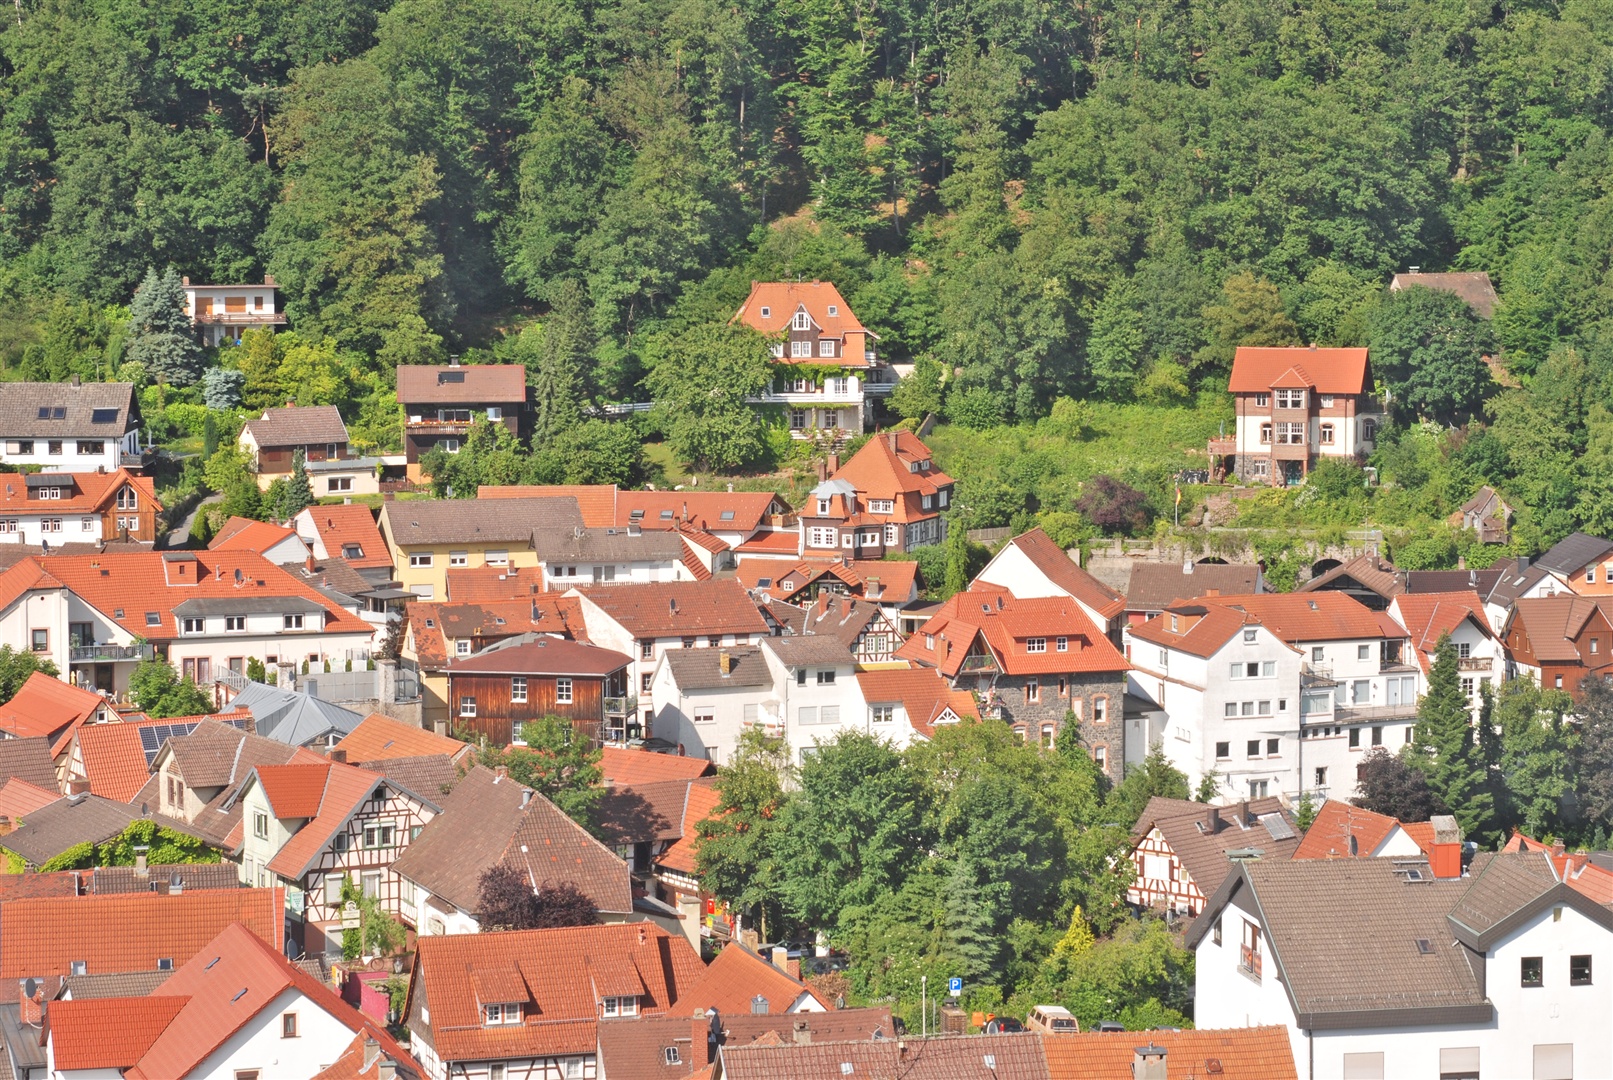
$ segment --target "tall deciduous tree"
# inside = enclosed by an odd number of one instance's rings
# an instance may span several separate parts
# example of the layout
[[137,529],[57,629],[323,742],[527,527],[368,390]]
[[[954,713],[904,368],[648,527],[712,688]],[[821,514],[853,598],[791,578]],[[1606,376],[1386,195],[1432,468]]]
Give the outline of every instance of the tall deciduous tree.
[[575,732],[568,720],[549,716],[521,725],[521,739],[524,744],[500,748],[482,744],[477,751],[477,761],[488,768],[507,767],[511,779],[548,799],[575,821],[587,828],[593,829],[598,802],[603,794],[600,768],[601,752],[591,746],[587,738]]
[[644,382],[657,403],[654,416],[676,454],[684,460],[708,469],[730,469],[758,457],[764,449],[763,423],[757,407],[746,400],[762,393],[773,377],[773,362],[765,338],[740,323],[699,326],[671,340]]
[[1448,812],[1446,806],[1431,789],[1425,774],[1379,746],[1364,755],[1358,769],[1358,796],[1351,800],[1354,805],[1407,822],[1426,822],[1434,815]]
[[1508,679],[1495,694],[1489,720],[1499,731],[1499,807],[1506,826],[1520,828],[1530,837],[1561,836],[1566,801],[1574,786],[1573,754],[1578,739],[1573,725],[1564,721],[1573,706],[1568,693],[1542,688],[1529,677]]
[[129,686],[131,695],[143,712],[154,718],[201,715],[211,712],[213,707],[211,699],[188,677],[182,679],[168,662],[159,658],[141,661],[130,675]]
[[181,386],[193,385],[201,376],[203,367],[202,351],[185,310],[186,298],[178,271],[171,267],[161,275],[149,268],[135,295],[130,310],[130,326],[126,349],[127,359],[142,364],[158,380]]
[[720,800],[715,812],[699,825],[700,842],[695,852],[702,885],[739,911],[755,916],[762,938],[770,940],[769,928],[778,926],[780,868],[774,848],[791,771],[787,744],[758,727],[742,732],[732,759],[718,770],[716,787]]
[[60,674],[52,662],[30,651],[16,650],[7,644],[0,646],[0,704],[10,701],[30,676],[37,672],[56,677]]
[[1401,414],[1457,423],[1477,414],[1492,382],[1482,356],[1493,349],[1490,331],[1463,299],[1452,294],[1415,286],[1391,293],[1373,313],[1367,325],[1374,372],[1388,385],[1392,404]]
[[1288,346],[1300,344],[1300,331],[1287,315],[1280,295],[1275,285],[1250,271],[1244,271],[1233,275],[1224,282],[1221,297],[1202,311],[1208,342],[1195,356],[1197,366],[1212,372],[1229,372],[1238,346]]

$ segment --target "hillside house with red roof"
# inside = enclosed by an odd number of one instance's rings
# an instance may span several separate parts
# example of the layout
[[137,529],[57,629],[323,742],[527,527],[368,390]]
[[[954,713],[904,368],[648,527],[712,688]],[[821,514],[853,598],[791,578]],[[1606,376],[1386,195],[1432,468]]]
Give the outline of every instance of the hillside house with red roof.
[[393,1076],[417,1075],[418,1066],[382,1027],[347,1004],[330,988],[238,924],[226,927],[147,996],[75,998],[50,1002],[44,1007],[47,1056],[55,1075],[70,1078],[120,1076],[130,1080],[159,1080],[174,1077],[269,1077],[310,1080],[331,1064],[344,1046],[359,1037],[376,1045],[377,1053],[393,1063]]
[[1052,748],[1071,713],[1079,726],[1081,739],[1103,771],[1118,782],[1129,760],[1128,737],[1122,714],[1128,662],[1074,599],[1065,595],[1022,599],[995,585],[977,584],[951,598],[897,652],[896,657],[938,669],[956,690],[973,691],[981,703],[981,715],[1007,722],[1023,740]]
[[309,547],[294,530],[284,525],[238,516],[231,516],[208,543],[208,551],[244,551],[257,553],[279,566],[303,566],[310,555]]
[[392,579],[392,560],[371,508],[361,504],[309,506],[289,522],[317,560],[341,558],[367,580],[379,586]]
[[1578,701],[1586,678],[1606,677],[1613,669],[1609,654],[1613,647],[1613,597],[1590,597],[1564,593],[1552,596],[1516,599],[1501,634],[1515,671],[1535,680],[1544,688],[1566,691]]
[[596,1075],[598,1031],[602,1019],[667,1015],[686,990],[700,980],[706,969],[689,943],[647,922],[573,928],[421,937],[405,1010],[411,1049],[431,1080],[490,1075],[490,1066],[501,1066],[508,1077],[584,1077]]
[[1383,405],[1375,395],[1367,351],[1363,348],[1239,348],[1236,352],[1228,389],[1235,397],[1236,426],[1233,438],[1211,440],[1212,459],[1233,458],[1232,470],[1242,483],[1278,485],[1300,483],[1322,457],[1363,458],[1375,448],[1377,432],[1383,421]]
[[878,359],[875,344],[879,337],[863,326],[831,282],[755,282],[732,320],[748,326],[770,339],[777,375],[759,402],[784,407],[794,438],[810,438],[819,433],[861,433],[873,419],[870,398],[887,395],[895,384],[886,366]]
[[881,560],[886,554],[942,542],[947,532],[943,512],[950,506],[954,481],[935,467],[929,448],[911,431],[889,431],[871,439],[829,477],[814,488],[799,515],[804,537],[802,556],[837,554],[863,560]]
[[1434,662],[1441,639],[1448,635],[1456,651],[1460,684],[1476,720],[1482,707],[1485,691],[1498,685],[1506,676],[1506,654],[1499,637],[1491,629],[1483,601],[1474,590],[1453,592],[1406,593],[1396,596],[1390,605],[1388,615],[1405,628],[1409,636],[1411,654],[1426,680]]
[[293,764],[256,766],[241,785],[237,798],[242,808],[242,843],[238,857],[243,885],[282,886],[301,901],[286,912],[290,933],[306,953],[341,953],[341,917],[344,885],[379,900],[391,915],[401,916],[405,891],[390,867],[441,809],[436,793],[415,793],[377,772],[333,762]]
[[40,549],[70,543],[96,543],[111,540],[153,542],[156,537],[156,518],[163,508],[155,496],[154,481],[122,467],[106,473],[90,472],[8,473],[0,476],[0,543],[14,543]]
[[1125,628],[1130,692],[1159,707],[1165,715],[1159,730],[1145,732],[1147,743],[1160,742],[1171,761],[1195,783],[1213,771],[1218,778],[1217,802],[1309,791],[1319,797],[1353,794],[1356,763],[1369,748],[1386,745],[1393,752],[1409,741],[1422,685],[1422,671],[1404,656],[1406,631],[1383,613],[1373,612],[1344,593],[1325,592],[1204,597],[1172,603],[1159,617]]
[[422,479],[420,459],[434,448],[457,454],[474,420],[481,418],[502,425],[518,437],[524,434],[527,421],[527,395],[526,372],[521,365],[461,365],[456,362],[445,365],[399,365],[397,369],[397,397],[404,416],[406,474],[411,481]]
[[992,558],[976,577],[975,582],[1000,587],[1019,599],[1067,597],[1075,601],[1090,620],[1118,646],[1121,621],[1126,609],[1126,598],[1084,569],[1050,538],[1041,528],[1037,527],[1011,539]]
[[64,756],[76,731],[86,724],[93,724],[107,719],[109,711],[102,695],[34,671],[12,698],[0,707],[0,730],[6,738],[44,737],[50,740],[51,757],[56,762],[59,779],[65,775]]
[[1434,859],[1447,876],[1459,875],[1461,864],[1461,836],[1453,818],[1447,815],[1435,816],[1431,821],[1406,822],[1337,800],[1328,800],[1320,808],[1301,842],[1291,857],[1295,859],[1368,858]]

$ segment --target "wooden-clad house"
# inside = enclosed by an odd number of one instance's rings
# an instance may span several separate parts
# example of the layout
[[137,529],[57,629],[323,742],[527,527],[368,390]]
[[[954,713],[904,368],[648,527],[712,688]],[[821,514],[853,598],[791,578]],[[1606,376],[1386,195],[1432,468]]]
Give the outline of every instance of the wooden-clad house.
[[540,634],[526,634],[497,643],[469,657],[453,661],[448,669],[451,722],[462,732],[485,736],[492,744],[503,746],[519,741],[522,724],[551,716],[567,720],[594,744],[622,740],[628,708],[627,673],[631,657],[615,651]]

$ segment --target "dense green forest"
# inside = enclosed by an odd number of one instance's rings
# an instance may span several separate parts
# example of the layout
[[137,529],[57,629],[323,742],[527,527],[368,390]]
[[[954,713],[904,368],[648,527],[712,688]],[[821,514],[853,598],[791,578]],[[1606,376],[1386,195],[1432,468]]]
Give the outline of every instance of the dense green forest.
[[[1521,542],[1535,548],[1574,527],[1613,528],[1613,418],[1601,402],[1613,368],[1609,171],[1613,11],[1598,2],[1271,3],[1267,0],[1067,4],[714,0],[345,0],[282,6],[178,0],[21,0],[0,28],[0,354],[13,377],[160,377],[124,355],[125,305],[150,267],[219,282],[276,275],[296,335],[235,352],[250,408],[286,392],[343,404],[359,445],[395,440],[392,365],[488,352],[527,364],[550,432],[568,433],[544,475],[612,478],[604,425],[570,431],[579,403],[643,399],[695,357],[756,278],[832,278],[893,360],[919,365],[894,400],[904,416],[939,410],[958,430],[1054,421],[1055,402],[1140,404],[1171,412],[1170,429],[1202,431],[1224,415],[1223,377],[1237,343],[1371,344],[1405,434],[1439,424],[1408,450],[1391,432],[1380,468],[1403,493],[1391,507],[1447,563],[1455,552],[1428,527],[1484,479],[1502,485],[1522,510]],[[972,524],[1004,524],[1068,507],[1069,475],[1024,475],[958,468],[977,490],[960,504]],[[1387,275],[1410,265],[1488,270],[1502,296],[1494,321],[1480,324],[1436,298],[1385,300]],[[685,457],[716,465],[766,457],[766,434],[741,432],[714,445],[680,445]],[[1128,461],[1126,479],[1158,503],[1174,461]],[[1263,507],[1253,523],[1288,528],[1294,507]],[[735,387],[757,373],[739,356],[723,376]],[[1475,354],[1499,354],[1502,391]]]

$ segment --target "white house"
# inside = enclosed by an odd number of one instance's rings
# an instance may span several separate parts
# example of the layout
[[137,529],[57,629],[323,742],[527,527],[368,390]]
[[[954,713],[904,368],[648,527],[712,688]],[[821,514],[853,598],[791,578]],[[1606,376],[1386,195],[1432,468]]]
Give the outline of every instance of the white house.
[[186,276],[181,281],[186,295],[186,314],[197,327],[204,345],[217,346],[227,342],[239,343],[243,330],[258,328],[272,329],[288,322],[284,313],[277,310],[277,283],[273,277],[266,275],[264,282],[256,284],[218,285],[194,284]]
[[1324,1080],[1412,1077],[1528,1077],[1558,1079],[1613,1076],[1613,1031],[1606,1020],[1613,1005],[1613,983],[1597,974],[1613,961],[1613,911],[1577,889],[1571,874],[1546,852],[1477,856],[1467,876],[1437,876],[1428,861],[1376,858],[1238,862],[1187,933],[1186,944],[1195,951],[1195,1023],[1204,1028],[1283,1025],[1303,1074]]
[[1086,571],[1038,527],[1011,539],[976,576],[975,582],[999,586],[1018,599],[1065,597],[1073,599],[1096,625],[1114,640],[1125,609],[1125,598]]
[[125,465],[141,465],[140,412],[132,383],[82,383],[76,376],[68,383],[37,383],[17,382],[0,384],[0,465],[36,465],[47,471],[86,472],[111,472]]
[[1456,650],[1460,684],[1476,720],[1482,707],[1484,690],[1496,687],[1506,676],[1506,654],[1498,635],[1491,628],[1483,603],[1475,591],[1443,593],[1408,593],[1397,596],[1390,604],[1389,615],[1406,628],[1410,640],[1412,653],[1426,681],[1442,638],[1447,635]]
[[638,526],[623,527],[540,530],[534,540],[543,579],[551,589],[563,590],[577,584],[644,583],[691,580],[696,576],[685,563],[686,552],[684,538],[678,531],[646,530]]

